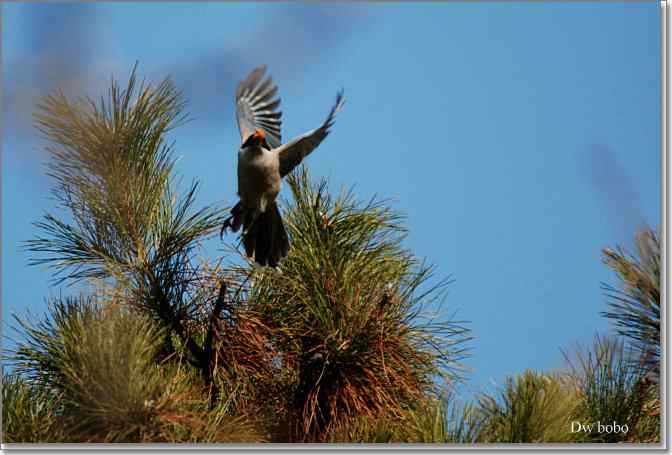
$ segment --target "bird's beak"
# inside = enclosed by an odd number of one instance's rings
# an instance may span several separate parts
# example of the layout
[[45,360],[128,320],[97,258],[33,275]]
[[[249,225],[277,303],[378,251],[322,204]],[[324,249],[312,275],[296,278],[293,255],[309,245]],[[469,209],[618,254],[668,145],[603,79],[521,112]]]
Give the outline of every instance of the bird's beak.
[[265,132],[261,129],[257,129],[252,136],[260,142],[263,142],[265,139]]
[[259,129],[249,136],[242,146],[243,148],[252,145],[259,144],[263,144],[268,147],[266,139],[266,135],[264,131]]

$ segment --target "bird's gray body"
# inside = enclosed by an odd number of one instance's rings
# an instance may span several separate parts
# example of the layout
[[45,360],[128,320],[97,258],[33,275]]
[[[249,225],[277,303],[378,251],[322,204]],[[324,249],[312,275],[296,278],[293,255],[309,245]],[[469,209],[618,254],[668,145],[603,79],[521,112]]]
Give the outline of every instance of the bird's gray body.
[[256,214],[266,211],[267,206],[274,202],[281,188],[281,177],[279,169],[279,160],[276,152],[259,146],[249,146],[240,150],[238,156],[238,194],[243,205],[248,209],[255,210]]
[[281,188],[282,178],[289,173],[326,138],[334,121],[335,115],[343,105],[342,93],[338,94],[336,101],[327,118],[320,126],[283,144],[281,133],[281,112],[277,109],[281,100],[276,97],[277,89],[270,76],[264,78],[265,67],[258,67],[240,83],[236,92],[236,114],[242,142],[238,155],[238,193],[240,200],[232,210],[231,215],[224,223],[220,235],[228,228],[235,232],[243,228],[242,240],[248,257],[253,257],[258,264],[275,267],[289,252],[289,240],[279,210],[275,202]]

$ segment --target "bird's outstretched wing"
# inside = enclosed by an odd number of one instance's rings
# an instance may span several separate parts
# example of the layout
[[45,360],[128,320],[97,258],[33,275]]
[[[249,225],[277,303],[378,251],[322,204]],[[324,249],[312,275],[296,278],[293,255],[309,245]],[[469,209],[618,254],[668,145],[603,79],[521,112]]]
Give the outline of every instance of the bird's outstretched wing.
[[236,113],[242,144],[258,129],[262,129],[266,134],[266,139],[271,148],[279,147],[281,143],[281,111],[276,110],[280,104],[280,99],[276,97],[278,89],[269,74],[264,80],[266,66],[260,66],[251,72],[239,85],[236,92]]
[[326,138],[332,125],[333,125],[336,113],[341,109],[344,103],[343,93],[342,89],[337,95],[336,101],[327,118],[321,126],[306,133],[288,142],[276,150],[279,156],[280,170],[282,178],[289,173]]

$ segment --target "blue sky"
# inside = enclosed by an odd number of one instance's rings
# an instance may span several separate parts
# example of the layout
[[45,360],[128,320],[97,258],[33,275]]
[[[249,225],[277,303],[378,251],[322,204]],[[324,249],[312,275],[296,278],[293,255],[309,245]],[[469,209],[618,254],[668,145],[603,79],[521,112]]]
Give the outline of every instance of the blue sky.
[[2,295],[4,320],[13,312],[44,312],[44,298],[68,290],[50,286],[47,271],[27,265],[29,255],[19,249],[20,242],[36,234],[31,223],[52,207],[43,165],[46,156],[28,118],[39,95],[60,85],[68,93],[98,95],[112,73],[124,80],[137,59],[140,73],[155,81],[170,74],[187,97],[193,121],[173,133],[182,176],[201,180],[200,204],[234,203],[236,150],[239,141],[232,110],[234,85],[258,64],[267,63],[281,90],[285,138],[317,126],[326,115],[338,88],[345,88],[347,102],[330,136],[306,162],[314,177],[328,177],[332,189],[354,186],[362,201],[374,195],[393,199],[393,206],[408,215],[408,248],[435,264],[437,277],[453,276],[445,311],[469,322],[474,336],[470,393],[526,368],[549,370],[562,365],[561,349],[609,328],[599,313],[605,307],[599,286],[601,281],[615,282],[601,261],[600,248],[630,241],[641,220],[657,227],[660,222],[660,12],[658,2],[633,4],[615,3],[404,3],[321,4],[145,3],[56,5],[2,4],[3,79],[2,238]]

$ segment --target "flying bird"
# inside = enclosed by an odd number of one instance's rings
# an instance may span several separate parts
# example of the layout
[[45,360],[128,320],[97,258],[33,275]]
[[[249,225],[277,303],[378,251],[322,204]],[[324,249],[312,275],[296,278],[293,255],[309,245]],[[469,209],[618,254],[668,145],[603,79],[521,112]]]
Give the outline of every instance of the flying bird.
[[276,97],[278,90],[270,75],[266,76],[266,65],[253,70],[238,86],[235,99],[237,121],[241,138],[241,144],[238,154],[238,195],[240,200],[232,209],[220,232],[220,238],[229,227],[234,233],[243,228],[241,236],[246,255],[262,266],[275,267],[289,252],[289,240],[276,201],[281,188],[282,178],[289,173],[327,137],[334,122],[336,113],[342,108],[344,101],[342,90],[338,92],[335,103],[321,126],[282,144],[280,99]]

